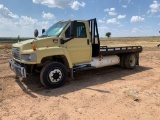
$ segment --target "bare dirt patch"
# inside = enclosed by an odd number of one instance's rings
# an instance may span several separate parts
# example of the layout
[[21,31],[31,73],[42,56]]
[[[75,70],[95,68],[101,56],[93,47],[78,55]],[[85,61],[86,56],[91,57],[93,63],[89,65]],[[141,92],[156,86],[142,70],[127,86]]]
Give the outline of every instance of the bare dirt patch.
[[133,70],[129,70],[123,69],[118,66],[112,66],[99,69],[80,72],[75,74],[75,80],[68,80],[65,85],[59,88],[55,89],[47,89],[42,86],[39,80],[39,76],[33,76],[26,79],[16,79],[14,74],[9,68],[8,61],[11,56],[11,50],[5,49],[0,49],[0,120],[48,120],[52,119],[67,120],[88,120],[92,119],[99,120],[138,120],[136,119],[145,120],[160,120],[160,113],[159,115],[160,108],[160,48],[157,48],[157,44],[160,43],[158,38],[155,39],[153,38],[149,40],[140,38],[125,40],[126,39],[121,40],[119,38],[115,39],[110,39],[106,41],[102,41],[102,43],[108,46],[118,46],[135,45],[139,45],[143,46],[144,50],[140,55],[140,66]]

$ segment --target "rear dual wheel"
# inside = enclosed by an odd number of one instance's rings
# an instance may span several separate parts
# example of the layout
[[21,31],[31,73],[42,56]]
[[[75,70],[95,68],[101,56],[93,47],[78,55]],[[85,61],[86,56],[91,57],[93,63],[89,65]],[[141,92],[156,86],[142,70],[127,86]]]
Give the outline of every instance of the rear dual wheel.
[[121,55],[120,60],[120,66],[125,69],[126,68],[124,63],[125,57],[125,55]]
[[121,56],[121,58],[120,63],[122,68],[133,69],[136,67],[137,61],[137,56],[133,53],[129,54],[128,54]]

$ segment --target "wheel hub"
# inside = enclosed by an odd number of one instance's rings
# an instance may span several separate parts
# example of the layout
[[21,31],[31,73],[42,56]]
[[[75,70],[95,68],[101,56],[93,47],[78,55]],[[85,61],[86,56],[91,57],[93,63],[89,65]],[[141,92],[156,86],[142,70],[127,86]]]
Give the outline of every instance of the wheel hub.
[[136,60],[134,56],[131,56],[130,59],[130,65],[133,66],[135,65]]
[[60,78],[59,77],[59,73],[55,73],[54,75],[53,73],[53,78],[56,79]]
[[57,69],[52,70],[49,74],[49,77],[50,81],[54,83],[58,82],[62,80],[62,74],[61,70]]

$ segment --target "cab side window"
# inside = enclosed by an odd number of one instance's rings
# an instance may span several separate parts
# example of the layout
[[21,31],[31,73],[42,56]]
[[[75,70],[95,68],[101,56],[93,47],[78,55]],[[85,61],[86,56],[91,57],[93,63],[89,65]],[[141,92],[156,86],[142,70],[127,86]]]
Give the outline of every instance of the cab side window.
[[[77,22],[77,38],[86,38],[87,37],[85,24],[82,22]],[[70,27],[66,30],[65,35],[65,37],[68,38],[70,37]]]
[[86,32],[86,28],[84,23],[80,22],[78,22],[77,25],[77,37],[80,38],[86,38],[87,37]]

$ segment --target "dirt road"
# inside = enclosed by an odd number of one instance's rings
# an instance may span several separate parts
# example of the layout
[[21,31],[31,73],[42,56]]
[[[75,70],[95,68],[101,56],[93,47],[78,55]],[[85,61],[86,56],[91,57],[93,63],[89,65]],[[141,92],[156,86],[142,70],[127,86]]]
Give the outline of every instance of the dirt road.
[[[160,48],[156,48],[156,43],[150,42],[145,42],[144,47],[144,51],[140,55],[140,66],[133,70],[129,70],[123,69],[118,66],[114,66],[93,70],[76,73],[74,80],[68,80],[65,85],[59,88],[55,89],[47,89],[42,86],[39,80],[39,76],[33,76],[26,79],[16,79],[14,73],[10,70],[8,65],[8,61],[11,55],[11,50],[1,50],[0,59],[0,120],[48,120],[52,119],[57,120],[120,120],[160,120],[160,55]],[[141,44],[138,41],[137,44]]]

